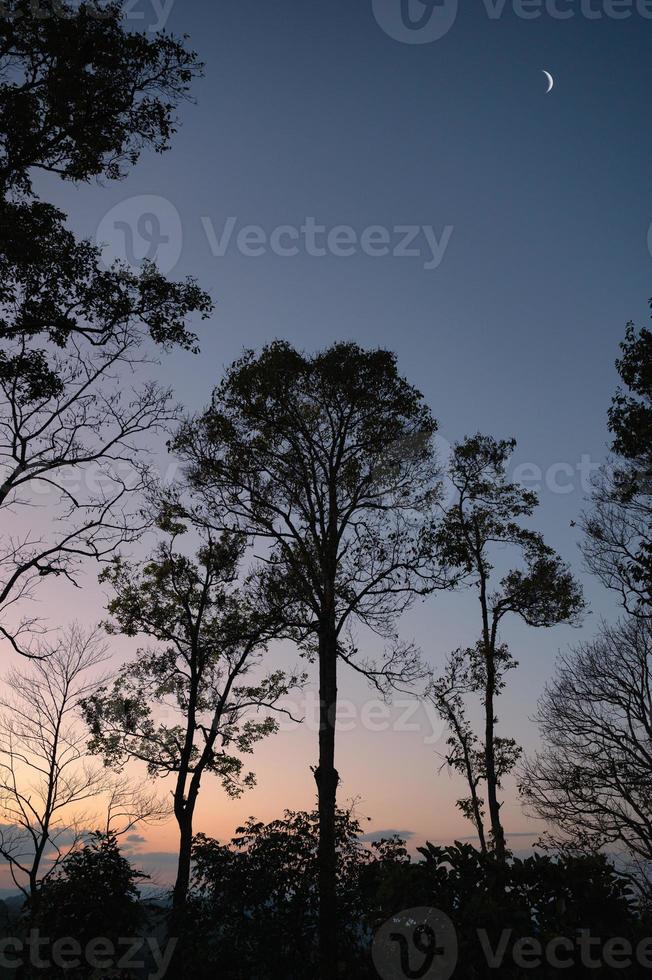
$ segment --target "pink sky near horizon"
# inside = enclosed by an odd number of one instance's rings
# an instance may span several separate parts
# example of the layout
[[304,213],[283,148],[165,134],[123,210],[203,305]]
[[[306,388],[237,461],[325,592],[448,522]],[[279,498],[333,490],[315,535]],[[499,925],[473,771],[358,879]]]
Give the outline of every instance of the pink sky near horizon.
[[[455,800],[466,793],[462,781],[442,767],[445,733],[431,706],[416,698],[400,696],[387,706],[359,675],[341,667],[336,760],[341,780],[338,799],[341,806],[353,806],[365,833],[394,832],[406,835],[411,852],[427,840],[443,843],[472,836],[473,829],[456,808]],[[236,800],[230,799],[214,776],[204,777],[195,818],[195,830],[226,842],[250,816],[266,822],[282,817],[284,810],[313,809],[316,798],[312,771],[317,755],[315,667],[304,663],[310,677],[306,689],[289,697],[292,713],[305,719],[298,724],[280,716],[281,731],[258,744],[251,757],[245,757],[245,767],[257,773],[257,785]],[[404,618],[405,636],[414,636],[432,667],[443,664],[445,652],[473,637],[476,623],[469,616],[468,595],[446,595],[421,603]],[[83,593],[57,582],[47,598],[40,596],[37,604],[53,623],[77,620],[88,628],[102,618],[106,591],[96,583],[94,566],[88,565]],[[134,833],[145,840],[128,844],[131,860],[149,871],[156,867],[155,884],[170,884],[177,841],[177,827],[171,815],[165,823],[135,828]],[[525,737],[528,747],[536,743],[536,731],[527,720],[534,707],[532,676],[538,666],[541,684],[550,671],[551,662],[533,660],[526,675],[516,672],[499,714],[509,719],[509,733]],[[504,821],[509,834],[538,836],[539,825],[523,814],[512,779],[505,789]],[[134,657],[140,640],[111,635],[107,640],[111,650],[110,668]],[[299,661],[293,648],[279,644],[268,654],[267,667],[292,669]],[[133,762],[128,765],[127,774],[138,781],[147,779],[145,765]],[[172,787],[170,778],[155,781],[160,795],[169,794]],[[0,869],[0,887],[11,887],[6,869]],[[433,629],[441,630],[437,644],[432,642]],[[6,658],[16,665],[19,658],[11,651]],[[559,633],[570,635],[570,628],[561,627]],[[523,629],[514,630],[516,637],[523,636]]]
[[[431,706],[419,699],[398,697],[389,709],[361,677],[342,664],[341,670],[336,763],[340,774],[339,803],[343,806],[354,804],[366,833],[389,831],[407,834],[411,850],[426,841],[447,842],[473,835],[473,828],[454,805],[457,797],[467,795],[463,781],[442,768],[445,733]],[[284,810],[312,809],[315,804],[315,786],[311,768],[317,760],[315,667],[302,663],[309,673],[309,683],[301,696],[293,697],[293,714],[306,717],[299,725],[282,720],[282,731],[260,743],[245,764],[257,774],[257,786],[236,800],[229,799],[214,776],[204,777],[193,829],[225,842],[250,815],[266,822],[283,816]],[[513,737],[529,751],[537,745],[537,731],[532,719],[539,694],[552,673],[556,653],[590,634],[595,624],[589,617],[581,631],[564,625],[551,630],[534,630],[515,620],[505,622],[502,634],[521,666],[508,678],[508,686],[498,705],[500,734]],[[415,641],[431,669],[440,671],[450,650],[475,644],[479,630],[477,598],[469,590],[438,595],[416,603],[400,622],[401,638]],[[77,589],[63,579],[41,583],[32,603],[22,605],[21,612],[42,616],[54,630],[75,620],[87,629],[106,618],[107,587],[98,584],[98,566],[89,561],[83,568]],[[134,862],[155,863],[155,855],[170,855],[176,850],[177,832],[173,818],[164,824],[137,829],[136,833],[145,839],[130,848]],[[542,824],[529,820],[519,803],[514,779],[509,779],[504,787],[504,822],[507,834],[538,836]],[[558,546],[566,559],[573,560],[578,534],[563,527],[565,498],[548,494],[541,509],[559,528]],[[143,639],[107,635],[111,668],[134,658]],[[299,663],[297,652],[287,645],[276,645],[265,660],[266,667],[291,669]],[[13,534],[29,521],[42,525],[49,518],[51,502],[46,495],[36,499],[41,509],[24,511],[14,520]],[[159,862],[161,883],[169,882],[172,867],[169,857]],[[361,654],[374,658],[376,638],[363,637]],[[136,549],[137,558],[148,554],[155,540],[150,534]],[[137,780],[146,779],[145,765],[133,764],[128,768]],[[4,642],[5,664],[17,664],[19,659]],[[595,593],[597,587],[574,564],[584,584]],[[163,473],[169,459],[162,450],[156,460]],[[170,780],[161,783],[162,791],[170,793]],[[0,888],[6,884],[0,868]]]

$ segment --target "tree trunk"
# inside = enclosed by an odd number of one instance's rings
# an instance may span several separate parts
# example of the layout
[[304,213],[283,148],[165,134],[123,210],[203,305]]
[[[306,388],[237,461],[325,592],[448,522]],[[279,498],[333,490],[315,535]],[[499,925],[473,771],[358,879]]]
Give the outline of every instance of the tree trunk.
[[495,739],[494,693],[495,689],[495,666],[492,651],[487,650],[485,654],[487,677],[487,683],[485,695],[485,712],[486,720],[485,743],[485,762],[487,786],[487,795],[493,841],[496,855],[499,861],[504,862],[506,855],[505,839],[500,816],[500,804],[498,798],[498,782],[496,774],[494,738]]
[[167,935],[168,941],[175,941],[174,947],[167,975],[171,977],[183,975],[183,967],[184,947],[187,940],[187,898],[189,889],[191,861],[193,812],[185,805],[180,807],[175,801],[175,815],[180,831],[177,873],[172,896],[172,907],[168,920]]
[[179,860],[177,866],[177,876],[172,894],[172,910],[175,915],[181,914],[185,908],[190,884],[190,860],[192,852],[192,820],[189,815],[185,814],[179,822]]
[[315,773],[318,795],[319,829],[318,862],[319,918],[319,980],[335,980],[337,973],[337,902],[336,893],[337,861],[335,828],[337,787],[339,778],[334,762],[337,697],[337,642],[335,630],[331,628],[321,633],[319,639],[320,706],[319,763]]
[[490,620],[489,604],[487,592],[487,575],[479,542],[476,557],[480,578],[480,601],[482,612],[483,634],[483,650],[486,674],[485,703],[485,743],[484,750],[487,788],[487,797],[493,843],[496,857],[502,864],[506,857],[505,839],[500,816],[500,804],[498,798],[498,780],[496,772],[495,751],[495,711],[494,704],[496,685],[495,648],[497,620]]
[[487,854],[486,839],[481,809],[481,805],[477,789],[478,783],[474,770],[469,736],[465,732],[454,711],[449,709],[448,719],[462,750],[467,782],[469,786],[472,812],[479,839],[482,854]]
[[478,834],[481,852],[486,855],[487,851],[486,841],[479,800],[475,787],[472,794],[472,804],[474,817]]
[[464,749],[467,778],[470,787],[471,799],[471,805],[474,822],[477,829],[481,852],[486,855],[487,851],[486,840],[480,801],[477,790],[477,783],[468,754],[468,749],[465,745]]

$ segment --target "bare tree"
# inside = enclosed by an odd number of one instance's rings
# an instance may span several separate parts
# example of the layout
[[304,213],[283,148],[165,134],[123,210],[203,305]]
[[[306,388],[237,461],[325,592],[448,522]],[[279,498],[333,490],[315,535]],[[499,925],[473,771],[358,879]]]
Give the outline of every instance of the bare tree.
[[0,478],[0,508],[4,529],[0,550],[0,633],[21,653],[29,653],[37,622],[21,608],[43,577],[62,576],[74,582],[82,559],[107,557],[118,544],[137,535],[143,524],[136,499],[148,482],[143,437],[160,431],[176,416],[169,391],[137,371],[156,349],[196,348],[187,324],[192,314],[207,315],[211,302],[191,278],[181,283],[170,282],[149,263],[136,272],[119,263],[105,269],[99,247],[74,237],[61,211],[34,195],[33,177],[40,169],[70,181],[123,177],[145,147],[165,151],[175,128],[174,112],[201,68],[194,54],[168,34],[150,38],[125,28],[119,3],[104,4],[101,18],[92,4],[72,4],[62,0],[7,0],[0,12]]
[[104,805],[105,809],[104,824],[100,832],[107,837],[118,839],[125,836],[138,825],[168,820],[171,816],[169,803],[158,794],[154,786],[128,780],[121,775],[108,779]]
[[[0,698],[0,812],[4,821],[0,832],[0,854],[7,862],[15,884],[29,901],[30,911],[35,913],[42,884],[100,820],[96,814],[101,796],[108,795],[107,825],[115,832],[124,833],[136,824],[160,815],[161,806],[152,794],[134,788],[124,781],[118,787],[105,768],[94,764],[87,749],[79,711],[81,698],[88,696],[99,682],[95,670],[107,660],[107,646],[98,630],[86,632],[75,624],[62,632],[58,641],[39,646],[39,655],[25,671],[11,670],[6,679],[6,690]],[[93,800],[93,811],[86,807]]]
[[619,844],[633,861],[652,862],[652,623],[646,618],[632,617],[614,626],[603,625],[596,639],[583,644],[561,658],[555,676],[540,701],[537,718],[543,739],[543,749],[525,762],[520,778],[521,792],[532,813],[550,823],[563,842],[594,850]]
[[652,470],[647,474],[623,467],[619,460],[615,460],[603,467],[594,484],[591,510],[583,515],[582,524],[585,535],[582,548],[588,569],[599,578],[603,585],[617,594],[627,614],[652,617]]
[[[140,495],[151,483],[144,437],[162,431],[177,415],[168,390],[157,384],[137,381],[136,369],[146,359],[141,349],[144,339],[143,319],[156,312],[142,291],[143,282],[125,271],[113,274],[130,302],[126,321],[109,327],[98,345],[85,336],[69,338],[65,354],[54,354],[51,366],[58,380],[54,391],[47,386],[28,392],[20,381],[20,364],[0,374],[0,513],[4,513],[6,531],[0,546],[0,634],[8,639],[19,653],[29,652],[29,641],[37,630],[34,617],[9,619],[12,607],[33,596],[36,585],[45,577],[64,577],[77,585],[80,562],[85,558],[106,559],[121,544],[136,539],[146,525]],[[29,361],[31,348],[23,335],[14,344]],[[186,296],[181,303],[188,311],[194,303]]]

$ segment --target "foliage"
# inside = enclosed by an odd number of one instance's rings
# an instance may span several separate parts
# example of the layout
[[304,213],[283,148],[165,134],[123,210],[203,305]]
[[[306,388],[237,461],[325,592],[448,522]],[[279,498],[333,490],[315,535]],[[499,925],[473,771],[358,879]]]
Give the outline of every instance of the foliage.
[[[575,941],[581,929],[603,942],[615,935],[635,943],[646,935],[647,924],[632,901],[632,894],[604,857],[534,855],[502,862],[464,843],[442,848],[429,843],[418,849],[418,859],[412,860],[398,838],[365,845],[359,823],[350,813],[338,811],[340,975],[372,980],[378,976],[371,959],[372,938],[383,923],[406,908],[433,908],[441,910],[452,919],[458,936],[459,960],[455,976],[487,979],[498,974],[488,963],[482,944],[494,951],[502,945],[504,959],[498,972],[501,977],[520,979],[524,971],[513,962],[517,941],[531,937],[544,945],[559,936]],[[224,980],[312,980],[315,974],[316,891],[315,884],[318,820],[315,813],[286,812],[284,819],[267,824],[250,821],[227,846],[200,835],[195,839],[193,893],[195,948],[189,963],[196,978],[210,977],[218,967]],[[546,980],[559,974],[551,965],[527,970],[535,980]],[[573,950],[573,976],[595,975],[583,966],[579,949]],[[635,977],[636,970],[606,970],[600,976]]]
[[[257,683],[242,683],[260,663],[262,653],[275,628],[274,615],[254,606],[253,598],[236,587],[235,579],[242,554],[241,543],[225,534],[220,540],[208,539],[194,561],[175,549],[176,538],[160,544],[151,559],[139,570],[118,557],[102,576],[117,592],[107,608],[116,618],[109,631],[149,637],[163,645],[140,651],[135,662],[125,665],[111,687],[103,686],[83,702],[92,737],[91,749],[119,765],[129,756],[146,762],[152,775],[178,771],[184,751],[184,735],[189,723],[206,751],[205,770],[219,775],[227,792],[236,797],[241,791],[242,760],[235,753],[251,753],[254,743],[277,728],[271,716],[258,722],[246,719],[247,711],[273,705],[287,690],[285,675],[277,671]],[[155,716],[156,706],[167,708],[180,716],[180,725],[159,722]],[[190,749],[190,770],[202,757],[202,748],[194,743]],[[243,785],[251,784],[251,776],[246,776]]]
[[[58,939],[71,938],[77,941],[83,951],[89,941],[102,937],[118,948],[118,939],[138,937],[143,920],[143,907],[139,899],[138,882],[148,877],[142,873],[134,870],[127,859],[121,855],[115,836],[93,833],[89,843],[69,855],[57,871],[44,885],[38,918],[36,924],[42,935],[48,937],[53,944]],[[87,980],[89,964],[83,963],[79,968],[60,968],[50,965],[51,976]]]
[[621,347],[621,356],[616,365],[622,382],[613,399],[609,414],[609,427],[613,437],[612,448],[614,456],[611,466],[604,468],[595,486],[592,510],[584,516],[583,524],[586,537],[584,552],[589,568],[609,588],[617,592],[626,610],[637,615],[648,615],[652,596],[652,332],[644,328],[638,331],[629,323]]
[[115,618],[108,630],[152,639],[154,647],[139,651],[138,660],[124,665],[111,686],[103,685],[84,700],[83,707],[91,735],[90,748],[112,765],[121,766],[127,758],[146,763],[151,776],[175,775],[174,810],[181,836],[176,902],[183,906],[189,870],[193,815],[203,775],[218,775],[226,792],[235,797],[254,783],[253,773],[243,773],[242,755],[251,754],[257,741],[278,730],[274,713],[278,702],[300,679],[276,670],[263,677],[252,677],[277,629],[277,613],[258,602],[255,593],[236,582],[245,544],[241,538],[225,533],[217,538],[206,532],[195,561],[179,550],[178,542],[186,527],[166,513],[161,521],[172,530],[141,570],[117,557],[102,575],[116,590],[108,608]]
[[[314,977],[316,969],[318,906],[317,884],[319,821],[318,813],[286,811],[283,819],[266,824],[250,819],[228,846],[198,834],[193,847],[194,862],[192,904],[195,938],[202,937],[193,954],[193,972],[198,978],[211,975],[217,963],[223,976],[239,980]],[[404,853],[402,842],[383,842],[370,851],[360,839],[362,831],[359,822],[350,811],[337,810],[336,819],[339,956],[349,966],[362,964],[360,943],[363,908],[361,901],[361,877],[374,856],[390,851],[397,864]]]
[[[498,972],[500,977],[523,978],[523,968],[514,962],[514,947],[519,940],[533,938],[545,947],[552,938],[565,937],[574,943],[580,930],[587,930],[603,944],[611,937],[617,936],[634,941],[646,935],[631,901],[630,889],[615,873],[604,857],[554,857],[536,854],[526,858],[512,858],[505,864],[491,855],[484,855],[469,844],[456,843],[453,847],[436,847],[430,843],[419,849],[424,861],[417,865],[422,891],[412,895],[414,905],[432,905],[445,911],[455,924],[460,952],[458,975],[475,978],[496,976],[497,972],[487,961],[479,929],[486,932],[485,945],[496,951],[505,935],[504,958]],[[535,980],[557,977],[560,970],[541,956],[543,963],[526,971]],[[574,977],[594,976],[594,972],[582,964],[580,951],[576,950],[563,956],[571,961]],[[637,976],[637,968],[628,971],[603,969],[601,976]]]
[[[475,825],[483,851],[488,845],[484,824],[484,785],[490,818],[491,841],[499,858],[504,858],[506,849],[497,790],[522,753],[515,740],[496,735],[495,703],[505,686],[507,673],[518,665],[499,633],[505,617],[515,614],[531,627],[549,627],[560,623],[577,621],[584,607],[581,589],[559,556],[544,541],[541,535],[522,524],[532,515],[538,502],[536,495],[507,479],[507,466],[516,442],[477,434],[454,446],[449,469],[454,496],[435,535],[442,560],[454,569],[477,592],[480,608],[480,638],[474,647],[452,653],[442,677],[432,680],[426,693],[450,729],[446,763],[465,778],[471,795],[458,801],[458,807]],[[466,716],[466,702],[471,695],[481,697],[484,713],[484,732],[481,740],[474,733]],[[499,581],[494,583],[495,563],[498,556],[510,563],[515,556],[518,564],[501,570]]]
[[[437,426],[420,393],[398,374],[395,354],[385,350],[364,350],[354,343],[337,343],[310,358],[283,341],[274,341],[258,355],[250,350],[230,368],[205,413],[183,425],[172,446],[188,463],[188,473],[195,495],[201,499],[202,520],[219,525],[226,513],[242,533],[258,541],[266,551],[260,586],[274,607],[283,610],[285,632],[319,663],[319,762],[315,770],[320,818],[320,978],[334,980],[337,942],[335,810],[339,775],[335,765],[335,722],[338,694],[338,668],[343,661],[385,692],[411,683],[424,672],[413,646],[400,641],[395,621],[416,596],[450,584],[434,553],[432,521],[440,484],[432,439]],[[386,643],[385,653],[374,659],[361,654],[355,627]]]
[[11,622],[7,612],[17,601],[31,598],[43,577],[64,577],[76,582],[80,564],[86,557],[105,559],[122,542],[136,539],[145,525],[137,497],[151,482],[143,437],[163,431],[177,414],[168,389],[138,374],[156,349],[197,349],[189,320],[209,315],[212,302],[193,279],[171,283],[149,262],[136,272],[119,262],[106,269],[97,245],[77,239],[66,225],[66,214],[37,196],[33,178],[41,170],[71,181],[124,177],[144,148],[164,151],[175,129],[175,110],[201,66],[182,42],[162,33],[153,39],[126,29],[119,4],[72,4],[58,0],[7,0],[0,13],[0,418],[0,506],[7,512],[33,515],[35,494],[48,496],[50,524],[5,536],[0,551],[0,633],[21,653],[28,653],[38,623],[34,617]]
[[431,438],[437,427],[419,392],[397,374],[395,354],[384,350],[366,351],[351,343],[339,343],[309,358],[284,341],[274,341],[258,355],[250,351],[233,364],[215,392],[207,412],[183,426],[172,445],[188,461],[192,486],[203,496],[207,514],[229,512],[243,530],[268,540],[270,547],[265,583],[283,599],[289,628],[293,628],[300,642],[310,645],[323,622],[326,585],[332,581],[332,610],[341,656],[354,661],[357,651],[345,644],[344,629],[352,616],[391,639],[394,619],[420,584],[427,592],[426,567],[427,519],[439,488]]
[[121,2],[75,4],[62,0],[4,0],[0,20],[0,50],[6,82],[0,89],[0,129],[4,136],[0,157],[0,191],[4,197],[10,189],[29,194],[32,188],[30,169],[35,167],[78,182],[102,175],[110,179],[122,178],[137,161],[142,149],[149,146],[159,153],[168,148],[175,126],[174,106],[188,95],[190,82],[202,68],[195,55],[169,34],[151,37],[124,29]]

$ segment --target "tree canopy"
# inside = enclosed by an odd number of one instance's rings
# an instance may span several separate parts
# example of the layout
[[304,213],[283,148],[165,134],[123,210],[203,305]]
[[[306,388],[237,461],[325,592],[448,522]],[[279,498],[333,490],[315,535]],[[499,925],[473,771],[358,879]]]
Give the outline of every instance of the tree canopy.
[[[4,538],[0,552],[0,633],[21,653],[29,653],[29,635],[37,631],[36,617],[12,616],[14,604],[33,597],[42,577],[65,577],[76,583],[80,564],[87,557],[103,559],[144,528],[138,494],[149,485],[146,438],[162,431],[177,415],[170,391],[149,377],[144,367],[159,350],[197,350],[191,320],[209,315],[212,302],[192,278],[171,283],[149,262],[136,272],[119,262],[106,269],[97,244],[75,238],[62,211],[39,197],[37,174],[43,170],[75,182],[123,177],[137,161],[142,149],[166,150],[175,129],[176,110],[201,66],[182,41],[165,34],[150,38],[127,29],[120,3],[75,5],[57,0],[7,0],[0,16],[0,508],[19,516],[17,528]],[[46,500],[51,506],[47,526],[38,526],[34,504]],[[30,528],[21,526],[20,515],[31,514]]]

